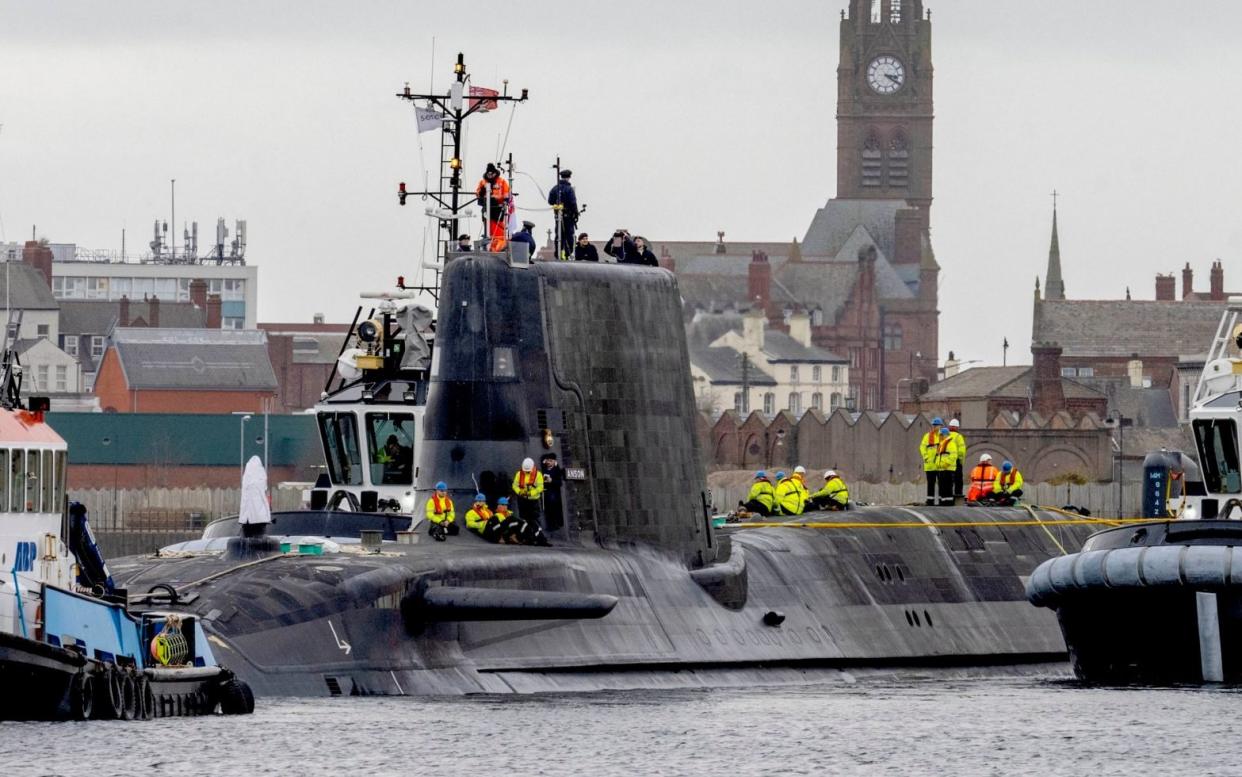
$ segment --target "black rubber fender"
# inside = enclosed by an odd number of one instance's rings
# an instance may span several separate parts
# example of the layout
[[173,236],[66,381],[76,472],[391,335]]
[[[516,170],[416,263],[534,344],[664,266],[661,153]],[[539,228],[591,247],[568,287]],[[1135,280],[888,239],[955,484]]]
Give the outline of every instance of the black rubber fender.
[[100,694],[102,704],[98,705],[100,717],[107,719],[120,719],[123,713],[124,703],[124,689],[123,676],[114,666],[104,672],[99,678],[107,692]]
[[70,708],[70,719],[84,721],[92,717],[94,710],[95,683],[91,675],[84,671],[76,673],[71,681],[69,694]]
[[247,683],[235,677],[231,677],[220,684],[219,689],[220,704],[222,713],[226,715],[251,714],[254,709],[254,698],[252,690]]
[[137,692],[137,684],[133,675],[128,673],[120,674],[122,693],[122,706],[120,718],[124,720],[134,720],[140,718],[140,704]]
[[149,679],[144,676],[139,676],[136,682],[136,697],[138,704],[138,715],[139,719],[146,720],[153,719],[156,715],[156,708],[155,697]]

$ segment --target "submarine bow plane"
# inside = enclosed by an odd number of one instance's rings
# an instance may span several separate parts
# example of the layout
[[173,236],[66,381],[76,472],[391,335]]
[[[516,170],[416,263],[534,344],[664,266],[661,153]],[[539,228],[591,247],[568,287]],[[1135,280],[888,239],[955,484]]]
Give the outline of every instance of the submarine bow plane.
[[[713,526],[676,277],[662,267],[535,261],[506,252],[448,251],[462,203],[459,160],[436,195],[445,263],[436,265],[436,322],[406,294],[379,295],[369,316],[357,316],[339,378],[315,411],[328,467],[305,510],[273,513],[264,537],[245,536],[237,520],[217,520],[200,539],[154,557],[133,557],[113,563],[114,575],[132,591],[166,583],[196,615],[218,655],[260,695],[466,694],[773,683],[893,667],[1041,667],[1066,658],[1055,616],[1026,602],[1024,580],[1041,561],[1077,548],[1092,528],[1037,509],[870,507],[794,518],[811,526]],[[435,482],[444,481],[461,515],[479,492],[494,506],[509,490],[521,460],[554,452],[567,475],[561,490],[564,521],[547,547],[490,543],[469,531],[434,542],[420,515]],[[458,136],[469,109],[452,99],[456,88],[428,103],[443,108],[445,132]],[[465,83],[461,57],[454,83]]]

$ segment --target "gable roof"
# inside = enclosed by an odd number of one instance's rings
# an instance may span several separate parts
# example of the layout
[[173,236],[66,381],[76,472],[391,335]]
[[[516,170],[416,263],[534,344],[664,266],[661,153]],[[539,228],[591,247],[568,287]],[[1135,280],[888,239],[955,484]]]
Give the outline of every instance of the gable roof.
[[42,273],[29,264],[17,261],[7,261],[0,268],[0,303],[7,298],[12,309],[35,310],[56,310],[58,305]]
[[[60,300],[60,332],[64,335],[107,335],[119,321],[120,300]],[[160,326],[168,328],[200,328],[206,326],[206,311],[189,302],[166,302],[161,300],[159,304]],[[141,321],[145,323],[150,321],[150,305],[147,301],[130,301],[129,308],[130,323]]]
[[[982,367],[970,368],[931,386],[928,391],[919,397],[920,401],[954,400],[991,398],[996,399],[1023,399],[1033,395],[1031,383],[1033,367],[1026,366]],[[1067,378],[1061,378],[1062,388],[1066,399],[1106,399],[1106,395],[1102,392]]]
[[847,200],[834,198],[816,212],[802,243],[802,251],[807,255],[834,256],[839,253],[859,225],[863,226],[876,241],[877,248],[887,256],[894,256],[895,218],[897,211],[912,207],[904,200]]
[[113,331],[112,341],[128,387],[139,389],[248,390],[271,391],[278,387],[267,349],[265,332],[253,330],[118,328]]
[[[717,384],[741,385],[743,381],[741,365],[742,361],[741,354],[731,347],[713,347],[691,348],[690,353],[690,363],[707,374],[712,383]],[[747,380],[751,386],[767,386],[776,385],[775,379],[751,361],[749,366]]]
[[1056,343],[1062,348],[1063,356],[1078,357],[1088,356],[1127,357],[1136,354],[1141,357],[1165,356],[1175,358],[1180,355],[1202,352],[1213,341],[1224,307],[1219,303],[1193,301],[1111,300],[1040,300],[1035,302],[1032,340],[1036,342]]
[[806,346],[796,340],[786,333],[776,330],[766,328],[763,334],[763,345],[762,350],[771,362],[794,362],[831,363],[846,364],[848,360],[836,354],[816,346]]

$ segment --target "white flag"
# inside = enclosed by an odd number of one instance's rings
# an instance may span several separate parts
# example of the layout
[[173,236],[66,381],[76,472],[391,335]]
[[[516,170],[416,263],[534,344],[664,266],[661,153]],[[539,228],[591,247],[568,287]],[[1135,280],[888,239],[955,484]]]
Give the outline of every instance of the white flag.
[[418,131],[420,133],[441,128],[443,116],[434,109],[421,107],[415,107]]

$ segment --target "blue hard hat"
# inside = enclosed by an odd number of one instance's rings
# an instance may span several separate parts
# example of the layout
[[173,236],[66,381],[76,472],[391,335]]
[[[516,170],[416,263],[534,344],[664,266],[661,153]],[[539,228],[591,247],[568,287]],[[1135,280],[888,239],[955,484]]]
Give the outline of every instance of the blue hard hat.
[[1009,461],[1007,460],[1003,462],[1001,469],[1005,472],[1008,472],[1012,470],[1014,465]]
[[939,433],[941,437],[948,437],[951,433],[948,427],[941,426]]
[[475,501],[483,502],[486,501],[486,496],[482,493],[477,493],[475,497]]
[[934,417],[931,423],[935,426],[943,426],[944,423],[942,417]]
[[447,484],[443,481],[439,481],[434,486],[435,490],[447,490]]
[[787,473],[784,471],[779,471],[775,474],[778,479],[782,479],[786,477],[787,477]]
[[498,501],[498,506],[503,505],[507,506],[509,503],[509,497],[501,497]]
[[767,476],[765,471],[761,470],[755,473],[755,479],[765,479]]

